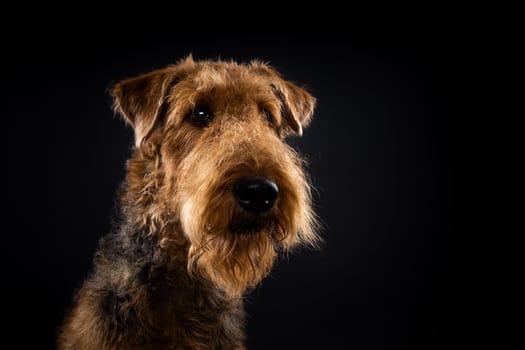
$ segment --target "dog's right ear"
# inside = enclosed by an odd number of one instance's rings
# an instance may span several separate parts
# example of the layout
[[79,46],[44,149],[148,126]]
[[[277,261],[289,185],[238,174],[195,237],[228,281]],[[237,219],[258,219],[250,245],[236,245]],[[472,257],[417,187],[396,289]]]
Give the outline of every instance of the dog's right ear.
[[186,73],[192,70],[196,65],[191,54],[174,65],[119,82],[111,90],[111,94],[114,100],[114,104],[115,110],[121,114],[124,119],[135,131],[135,142],[137,148],[148,138],[159,119],[163,118],[163,114],[168,112],[168,105],[167,98],[173,86],[183,79]]
[[124,80],[116,84],[111,90],[111,94],[114,99],[114,104],[115,110],[119,112],[123,118],[135,131],[135,139],[137,148],[145,139],[146,141],[160,115],[163,111],[169,86],[170,88],[173,84],[175,77],[173,69],[168,68],[155,71],[132,78]]

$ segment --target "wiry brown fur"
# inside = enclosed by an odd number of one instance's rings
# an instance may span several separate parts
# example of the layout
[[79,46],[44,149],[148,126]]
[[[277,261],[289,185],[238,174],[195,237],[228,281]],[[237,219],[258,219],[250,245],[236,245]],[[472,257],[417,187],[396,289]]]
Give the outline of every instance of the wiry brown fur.
[[[300,244],[316,245],[317,239],[315,218],[311,208],[310,186],[302,170],[302,161],[292,149],[281,140],[290,133],[300,134],[311,119],[315,100],[303,89],[283,80],[270,66],[257,62],[243,65],[232,62],[212,61],[194,62],[191,57],[173,66],[121,82],[113,88],[116,109],[135,130],[136,140],[134,152],[127,165],[127,175],[121,198],[121,212],[114,232],[104,237],[94,260],[94,270],[77,295],[74,307],[67,317],[59,337],[59,349],[244,349],[242,294],[268,274],[278,254]],[[257,215],[244,211],[236,202],[232,192],[233,183],[245,177],[266,177],[279,185],[279,195],[275,207],[266,213]],[[207,104],[213,112],[213,119],[208,126],[194,125],[187,115],[196,104]],[[254,232],[235,232],[247,222]]]

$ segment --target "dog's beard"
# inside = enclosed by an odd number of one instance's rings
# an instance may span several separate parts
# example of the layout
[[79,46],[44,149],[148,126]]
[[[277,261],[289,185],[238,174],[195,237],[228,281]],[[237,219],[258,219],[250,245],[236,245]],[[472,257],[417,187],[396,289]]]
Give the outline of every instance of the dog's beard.
[[299,242],[297,222],[294,218],[298,217],[301,208],[284,196],[278,201],[277,205],[266,213],[258,214],[249,213],[236,204],[233,196],[211,196],[214,200],[203,203],[197,203],[202,198],[193,197],[195,201],[187,201],[182,208],[182,222],[185,233],[191,244],[188,257],[188,272],[207,278],[230,296],[239,296],[247,289],[253,288],[269,273],[280,250],[287,250]]
[[277,255],[277,246],[272,234],[273,229],[264,228],[257,231],[252,227],[250,232],[234,233],[229,230],[222,232],[210,232],[203,236],[202,241],[190,247],[188,264],[190,271],[197,272],[210,280],[227,294],[234,297],[239,296],[247,289],[255,287],[269,272]]
[[205,197],[213,201],[200,202],[205,198],[195,195],[191,200],[187,200],[182,207],[181,224],[190,243],[188,258],[188,271],[192,274],[204,277],[208,279],[230,296],[237,297],[241,295],[248,289],[255,287],[270,271],[279,251],[287,251],[299,244],[314,244],[315,242],[311,237],[315,238],[313,220],[310,207],[306,201],[296,200],[291,191],[284,191],[274,208],[264,214],[251,214],[238,207],[233,197],[224,194]]

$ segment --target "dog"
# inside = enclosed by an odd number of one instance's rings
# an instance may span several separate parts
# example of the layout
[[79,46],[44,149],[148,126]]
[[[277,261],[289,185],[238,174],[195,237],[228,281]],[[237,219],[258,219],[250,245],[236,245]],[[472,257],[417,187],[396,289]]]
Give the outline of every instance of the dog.
[[132,157],[128,161],[126,178],[119,195],[120,203],[115,228],[102,239],[94,260],[93,270],[78,292],[61,328],[58,340],[58,349],[94,350],[139,349],[245,349],[246,343],[243,295],[257,285],[270,271],[277,257],[299,246],[319,246],[318,221],[312,207],[312,188],[304,170],[305,162],[285,141],[287,137],[301,134],[312,118],[316,100],[306,89],[283,79],[275,69],[260,61],[242,64],[217,60],[194,61],[191,56],[171,66],[119,82],[112,89],[115,109],[134,130],[135,138]]

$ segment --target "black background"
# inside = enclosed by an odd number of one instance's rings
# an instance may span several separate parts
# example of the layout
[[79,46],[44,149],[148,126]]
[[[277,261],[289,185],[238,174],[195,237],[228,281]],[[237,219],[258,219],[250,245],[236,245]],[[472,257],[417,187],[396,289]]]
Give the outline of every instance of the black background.
[[53,348],[56,333],[74,291],[87,275],[99,237],[109,229],[115,191],[124,175],[124,164],[133,141],[133,132],[114,116],[106,89],[118,80],[170,64],[192,52],[196,59],[219,57],[244,61],[257,58],[269,61],[288,79],[307,86],[319,100],[314,120],[302,138],[290,141],[310,159],[310,170],[317,190],[316,207],[325,227],[322,233],[325,243],[320,251],[302,250],[280,260],[270,276],[247,299],[249,349],[313,349],[336,348],[363,349],[444,349],[449,347],[448,272],[449,221],[448,192],[448,122],[452,107],[449,92],[453,53],[445,36],[430,31],[325,33],[286,32],[239,34],[233,31],[199,33],[191,30],[181,32],[86,36],[61,33],[40,33],[7,43],[9,63],[4,70],[3,97],[7,96],[2,114],[8,123],[4,162],[9,207],[3,237],[4,280],[10,296],[1,300],[11,312],[11,326],[21,345],[40,349]]

